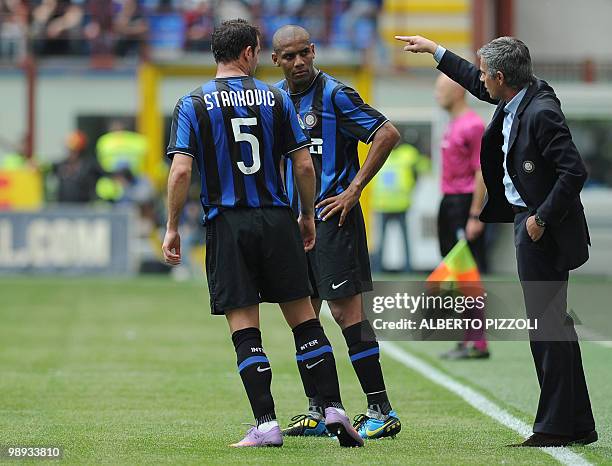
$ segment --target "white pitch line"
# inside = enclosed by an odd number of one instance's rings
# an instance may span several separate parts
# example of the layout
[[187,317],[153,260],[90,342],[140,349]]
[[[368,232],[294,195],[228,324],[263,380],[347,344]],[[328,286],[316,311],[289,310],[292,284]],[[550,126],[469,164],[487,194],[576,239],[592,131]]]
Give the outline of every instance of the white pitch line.
[[603,347],[612,348],[612,341],[609,340],[609,337],[605,337],[602,335],[592,330],[581,325],[576,328],[577,333],[582,341],[589,341]]
[[[405,366],[419,373],[428,379],[454,393],[479,411],[518,433],[525,438],[532,433],[531,427],[471,388],[461,383],[401,348],[393,342],[383,341],[380,346],[384,353]],[[547,447],[541,449],[564,465],[573,466],[583,466],[592,465],[584,457],[564,447]]]

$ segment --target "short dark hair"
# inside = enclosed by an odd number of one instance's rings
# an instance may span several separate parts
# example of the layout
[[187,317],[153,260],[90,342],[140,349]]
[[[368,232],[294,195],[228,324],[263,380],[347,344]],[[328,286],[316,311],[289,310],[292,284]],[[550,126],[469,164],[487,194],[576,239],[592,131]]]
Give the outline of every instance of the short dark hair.
[[258,43],[259,31],[255,26],[253,26],[243,19],[226,20],[218,27],[214,31],[212,35],[212,42],[211,47],[216,63],[227,63],[238,59],[242,51],[249,46],[256,48]]
[[533,75],[531,59],[529,50],[525,43],[515,37],[506,37],[497,38],[486,44],[478,50],[477,55],[486,63],[489,75],[493,78],[498,70],[503,73],[507,85],[512,88],[519,89],[529,85],[533,79]]

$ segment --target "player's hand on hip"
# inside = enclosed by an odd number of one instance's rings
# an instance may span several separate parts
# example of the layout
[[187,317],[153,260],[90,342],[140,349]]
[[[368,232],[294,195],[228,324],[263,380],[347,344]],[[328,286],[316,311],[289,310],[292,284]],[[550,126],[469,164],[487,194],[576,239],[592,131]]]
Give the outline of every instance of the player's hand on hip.
[[531,239],[535,242],[539,241],[544,233],[545,227],[538,226],[535,220],[535,214],[527,218],[526,225],[527,232]]
[[305,215],[301,214],[298,219],[298,223],[303,241],[304,246],[304,250],[307,252],[313,249],[315,243],[316,235],[316,231],[314,219],[314,215]]
[[470,218],[466,224],[465,233],[467,241],[473,241],[479,237],[483,233],[484,229],[484,223],[479,220],[475,218]]
[[395,39],[408,43],[404,46],[404,50],[415,53],[429,53],[434,54],[437,48],[438,44],[433,41],[423,37],[419,36],[395,36]]
[[170,265],[178,265],[181,263],[180,236],[178,232],[179,231],[167,230],[164,239],[162,247],[163,254],[165,262]]
[[316,207],[319,208],[323,207],[320,216],[323,221],[327,221],[330,218],[339,213],[340,215],[338,226],[342,226],[348,213],[358,203],[361,193],[362,192],[351,184],[347,189],[340,194],[326,199],[317,204]]

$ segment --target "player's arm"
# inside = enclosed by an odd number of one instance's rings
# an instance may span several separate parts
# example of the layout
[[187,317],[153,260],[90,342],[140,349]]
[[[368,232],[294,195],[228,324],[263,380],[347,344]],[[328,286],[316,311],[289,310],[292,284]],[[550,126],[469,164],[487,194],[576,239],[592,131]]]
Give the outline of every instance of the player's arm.
[[400,135],[397,129],[388,120],[374,135],[371,146],[366,159],[363,165],[347,189],[339,195],[325,199],[316,206],[318,207],[325,206],[320,215],[324,221],[340,212],[339,226],[342,226],[347,214],[358,202],[364,188],[378,172],[387,159],[390,153],[399,141]]
[[300,214],[298,221],[304,244],[305,251],[309,251],[314,247],[315,241],[314,210],[314,202],[316,186],[315,172],[311,157],[308,148],[304,147],[295,151],[290,154],[297,189],[300,202]]
[[398,143],[400,139],[400,133],[391,122],[387,121],[381,128],[377,130],[373,137],[371,145],[365,161],[363,165],[353,180],[349,188],[360,194],[365,187],[378,172],[387,159],[390,153]]
[[432,54],[438,63],[438,69],[463,87],[477,98],[492,104],[497,104],[499,100],[491,98],[484,84],[481,80],[481,73],[478,67],[450,51],[443,48],[433,41],[429,39],[416,35],[418,36],[395,36],[395,39],[405,42],[404,50],[409,52],[418,53],[428,53]]
[[301,211],[298,220],[305,251],[309,251],[314,247],[316,234],[314,219],[314,201],[316,189],[316,176],[311,156],[308,149],[310,145],[310,139],[301,125],[294,106],[289,97],[284,91],[278,91],[282,99],[284,116],[287,127],[282,133],[282,142],[283,152],[291,158],[294,177],[299,198]]
[[187,198],[191,178],[192,162],[197,153],[195,136],[192,125],[192,120],[195,116],[193,106],[188,104],[191,100],[182,98],[177,104],[174,111],[171,128],[169,145],[167,151],[168,155],[172,160],[168,181],[168,216],[167,227],[162,249],[165,261],[171,265],[179,265],[181,260],[180,237],[178,230],[179,218]]
[[168,215],[166,231],[162,247],[164,258],[167,263],[171,265],[179,265],[181,261],[180,240],[180,236],[178,232],[179,221],[182,210],[187,198],[191,179],[192,163],[192,157],[186,154],[176,153],[174,155],[168,179],[168,190],[167,194],[168,200]]
[[341,131],[351,137],[371,145],[365,162],[348,187],[341,194],[324,199],[316,207],[323,207],[320,216],[324,221],[339,213],[339,226],[342,226],[348,213],[357,204],[364,188],[380,169],[391,151],[397,144],[400,138],[399,132],[382,114],[365,103],[354,89],[344,87],[336,92],[333,97],[337,119],[337,123]]

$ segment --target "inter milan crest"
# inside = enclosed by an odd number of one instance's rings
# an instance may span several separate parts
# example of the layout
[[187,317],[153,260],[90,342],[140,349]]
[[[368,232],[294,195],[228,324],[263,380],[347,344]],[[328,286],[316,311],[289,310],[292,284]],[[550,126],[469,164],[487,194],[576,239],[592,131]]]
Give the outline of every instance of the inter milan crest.
[[317,123],[317,117],[314,113],[309,111],[304,116],[304,120],[305,124],[308,129],[312,129]]
[[532,173],[535,169],[535,165],[532,161],[528,160],[527,160],[525,161],[524,161],[522,166],[525,173]]

